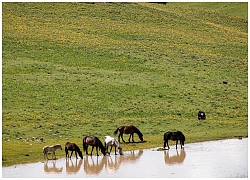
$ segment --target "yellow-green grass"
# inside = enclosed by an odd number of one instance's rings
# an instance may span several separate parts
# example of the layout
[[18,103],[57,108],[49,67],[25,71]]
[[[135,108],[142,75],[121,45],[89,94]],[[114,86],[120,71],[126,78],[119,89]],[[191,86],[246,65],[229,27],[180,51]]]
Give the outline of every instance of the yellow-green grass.
[[[248,51],[248,36],[247,3],[169,3],[165,5],[152,3],[103,3],[99,4],[83,3],[8,3],[4,2],[2,6],[2,109],[2,161],[4,166],[43,160],[42,146],[59,143],[63,145],[68,141],[76,142],[82,149],[82,138],[86,135],[94,135],[102,139],[106,135],[113,135],[114,130],[120,125],[126,125],[133,124],[139,128],[144,135],[145,143],[122,144],[124,150],[151,148],[163,145],[163,134],[167,131],[181,130],[186,135],[186,143],[201,141],[231,138],[248,135],[248,96],[247,92],[248,84]],[[199,109],[204,110],[207,114],[207,119],[203,121],[197,121],[197,113]],[[31,141],[32,137],[43,138],[45,142]],[[65,157],[64,151],[57,151],[58,157]],[[135,140],[139,140],[135,134]]]

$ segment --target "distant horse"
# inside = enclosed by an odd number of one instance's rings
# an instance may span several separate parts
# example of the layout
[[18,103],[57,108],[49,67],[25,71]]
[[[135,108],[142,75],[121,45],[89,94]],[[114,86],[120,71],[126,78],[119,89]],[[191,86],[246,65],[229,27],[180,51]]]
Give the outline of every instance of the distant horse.
[[130,138],[132,137],[132,141],[134,142],[134,133],[137,133],[141,141],[143,141],[143,135],[139,130],[139,129],[132,125],[128,126],[121,126],[117,128],[114,132],[114,135],[116,135],[119,130],[120,134],[118,136],[118,140],[120,143],[120,137],[121,137],[123,142],[125,142],[123,138],[123,133],[128,134],[130,134],[128,141],[130,142]]
[[43,147],[44,158],[47,159],[48,159],[47,154],[49,151],[52,152],[52,160],[54,155],[55,159],[56,159],[55,151],[58,149],[61,149],[62,151],[62,146],[60,144],[56,144],[58,145],[48,146],[48,145]]
[[122,148],[119,143],[115,138],[109,136],[105,136],[104,139],[104,145],[108,153],[108,146],[111,146],[109,154],[110,154],[113,146],[115,147],[115,156],[116,154],[116,148],[117,146],[120,155],[123,155],[122,150]]
[[95,146],[96,148],[97,156],[99,156],[98,153],[98,147],[99,147],[101,151],[104,156],[106,155],[106,149],[103,145],[99,138],[98,138],[94,136],[87,136],[83,138],[83,148],[86,152],[87,156],[88,154],[88,147],[89,145],[92,146],[91,157],[92,155],[92,153]]
[[181,147],[181,149],[183,145],[184,146],[185,137],[181,131],[176,131],[178,132],[166,132],[164,135],[164,145],[163,149],[165,149],[167,143],[168,149],[170,149],[168,144],[168,140],[171,140],[176,141],[176,150],[177,148],[178,140],[180,140]]
[[204,112],[200,110],[199,109],[198,116],[198,120],[205,120],[206,118],[205,112]]
[[[78,154],[81,158],[82,160],[83,158],[82,151],[80,151],[80,148],[74,143],[68,142],[65,144],[65,148],[66,158],[70,157],[69,158],[71,159],[73,153],[75,150],[76,160],[78,158],[77,156],[77,152]],[[69,157],[68,151],[72,151],[70,156]]]

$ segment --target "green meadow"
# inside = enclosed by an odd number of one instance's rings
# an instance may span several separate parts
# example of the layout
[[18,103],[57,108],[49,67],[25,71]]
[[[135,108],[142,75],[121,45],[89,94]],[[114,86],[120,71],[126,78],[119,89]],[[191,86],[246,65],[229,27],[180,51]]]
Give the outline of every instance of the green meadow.
[[[43,161],[42,147],[46,145],[60,144],[64,145],[67,141],[74,142],[82,149],[82,138],[86,135],[93,135],[99,137],[102,141],[105,135],[112,135],[118,126],[134,124],[143,133],[145,143],[120,143],[124,151],[128,150],[163,147],[163,134],[168,131],[181,130],[186,137],[186,144],[193,142],[243,137],[248,137],[248,3],[169,3],[165,4],[149,3],[48,3],[2,2],[2,165],[7,166],[23,163]],[[202,122],[197,119],[198,110],[206,111],[207,119]],[[58,150],[56,154],[58,158],[65,157],[65,152]],[[140,140],[135,133],[135,142]],[[124,135],[124,139],[128,140],[129,135]],[[43,143],[38,139],[43,138]]]

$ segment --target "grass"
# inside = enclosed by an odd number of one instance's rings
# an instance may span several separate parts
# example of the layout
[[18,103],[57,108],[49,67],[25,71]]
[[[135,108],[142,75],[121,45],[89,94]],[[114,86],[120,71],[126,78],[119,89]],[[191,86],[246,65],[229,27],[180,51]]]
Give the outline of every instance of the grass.
[[[144,135],[145,143],[121,144],[124,150],[151,148],[163,145],[162,135],[167,131],[180,130],[185,134],[187,143],[202,141],[248,136],[248,73],[248,28],[247,3],[169,3],[165,5],[152,3],[105,3],[101,4],[81,3],[9,3],[3,2],[2,7],[2,149],[2,165],[6,166],[43,160],[42,147],[46,145],[59,143],[63,145],[68,141],[76,142],[80,147],[83,135],[94,135],[101,138],[106,135],[112,135],[117,126],[133,124],[139,128]],[[207,113],[207,119],[203,121],[197,121],[197,113],[200,108]],[[58,157],[64,157],[64,151],[58,151]],[[44,138],[44,143],[31,137]]]

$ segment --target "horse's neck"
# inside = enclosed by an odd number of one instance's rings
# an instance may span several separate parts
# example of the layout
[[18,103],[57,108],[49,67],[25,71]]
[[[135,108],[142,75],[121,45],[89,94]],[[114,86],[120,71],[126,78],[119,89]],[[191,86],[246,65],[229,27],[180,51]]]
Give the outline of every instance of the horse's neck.
[[100,140],[99,141],[98,139],[99,143],[98,142],[99,146],[101,149],[105,149],[105,148]]
[[143,134],[141,133],[137,128],[135,132],[139,135]]
[[120,147],[120,145],[118,141],[116,140],[114,140],[114,142],[115,146]]
[[80,150],[81,149],[77,146],[75,146],[75,149],[78,153]]

